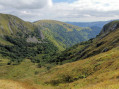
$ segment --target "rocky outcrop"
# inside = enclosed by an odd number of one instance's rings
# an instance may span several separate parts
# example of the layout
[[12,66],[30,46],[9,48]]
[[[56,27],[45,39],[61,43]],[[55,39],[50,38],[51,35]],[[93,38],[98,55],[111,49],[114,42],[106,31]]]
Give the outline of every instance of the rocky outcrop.
[[38,39],[37,38],[33,36],[34,37],[29,36],[27,39],[27,42],[35,43],[39,43]]
[[45,38],[45,37],[40,29],[42,28],[38,27],[38,31],[42,40],[46,39]]
[[111,22],[105,25],[99,35],[103,35],[104,36],[113,31],[114,31],[119,28],[119,21],[115,21]]
[[30,34],[26,41],[32,43],[48,43],[44,41],[39,41],[34,35],[33,38]]
[[9,23],[8,26],[8,27],[11,33],[13,33],[12,29],[11,28]]

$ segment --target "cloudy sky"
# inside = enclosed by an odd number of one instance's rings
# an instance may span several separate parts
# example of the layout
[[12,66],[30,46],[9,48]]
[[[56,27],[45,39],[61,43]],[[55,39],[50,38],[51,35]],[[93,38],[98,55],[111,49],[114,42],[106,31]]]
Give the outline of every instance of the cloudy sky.
[[15,15],[25,20],[26,21],[34,21],[48,19],[63,21],[81,22],[85,22],[100,21],[108,20],[119,19],[119,1],[117,0],[0,0],[0,13],[5,13]]

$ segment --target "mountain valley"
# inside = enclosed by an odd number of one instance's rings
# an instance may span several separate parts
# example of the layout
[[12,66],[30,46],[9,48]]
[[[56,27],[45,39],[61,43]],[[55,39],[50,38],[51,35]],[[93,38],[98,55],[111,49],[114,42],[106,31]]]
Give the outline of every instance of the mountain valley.
[[[93,30],[90,26],[84,27],[80,27],[69,24],[63,22],[52,20],[40,20],[32,23],[24,21],[16,16],[5,14],[0,14],[0,89],[118,89],[119,85],[119,56],[119,20],[104,23],[106,24],[103,27],[98,29],[94,27]],[[99,26],[100,28],[100,23]]]

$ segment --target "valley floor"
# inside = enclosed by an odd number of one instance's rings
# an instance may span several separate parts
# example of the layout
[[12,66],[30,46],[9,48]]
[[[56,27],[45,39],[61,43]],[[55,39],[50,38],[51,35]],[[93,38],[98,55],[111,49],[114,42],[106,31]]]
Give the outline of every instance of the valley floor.
[[7,61],[7,59],[1,59],[0,64],[0,89],[119,89],[119,47],[117,47],[107,52],[88,58],[84,60],[80,60],[72,63],[68,63],[63,65],[59,65],[55,67],[52,67],[50,70],[45,67],[39,68],[37,68],[37,64],[35,64],[31,62],[28,59],[23,61],[20,65],[6,65]]

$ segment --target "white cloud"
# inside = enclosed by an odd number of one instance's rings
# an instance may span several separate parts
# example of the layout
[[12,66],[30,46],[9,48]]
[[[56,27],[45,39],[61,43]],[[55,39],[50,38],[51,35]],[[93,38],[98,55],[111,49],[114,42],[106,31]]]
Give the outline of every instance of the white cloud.
[[43,8],[43,7],[48,5],[48,6],[52,5],[52,1],[50,0],[0,0],[0,5],[2,5],[6,7],[9,7],[19,9],[36,9]]
[[29,21],[33,21],[43,19],[53,19],[63,21],[96,21],[105,20],[118,19],[119,17],[119,8],[118,1],[116,0],[75,0],[74,2],[70,3],[66,2],[56,3],[52,3],[52,0],[0,0],[0,7],[1,5],[5,8],[0,9],[0,12],[8,13],[11,14],[16,15],[24,19],[25,20]]
[[118,10],[119,10],[119,6],[118,3],[119,1],[115,0],[79,0],[75,2],[71,5],[74,7],[77,7],[82,10],[92,10],[105,11]]

